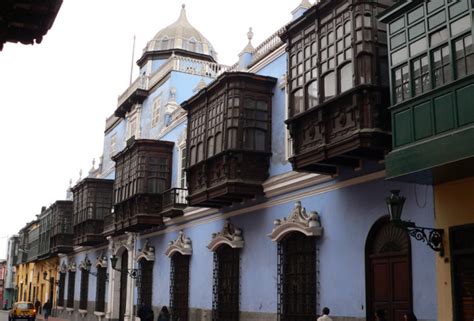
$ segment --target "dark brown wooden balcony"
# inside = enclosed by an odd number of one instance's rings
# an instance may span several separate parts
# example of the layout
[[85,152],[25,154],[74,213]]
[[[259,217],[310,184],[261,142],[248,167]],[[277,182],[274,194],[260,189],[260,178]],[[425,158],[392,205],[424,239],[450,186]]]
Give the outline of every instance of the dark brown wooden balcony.
[[341,0],[319,2],[311,8],[300,18],[288,25],[282,38],[286,42],[289,55],[288,72],[289,102],[289,118],[287,122],[293,142],[293,156],[290,160],[295,170],[329,174],[336,174],[341,167],[359,168],[364,160],[381,161],[391,148],[390,120],[387,109],[389,105],[387,49],[385,35],[385,26],[379,23],[376,17],[379,11],[386,8],[380,3],[369,6],[363,3],[353,3]]
[[70,253],[73,249],[73,201],[57,201],[50,207],[51,211],[52,222],[51,229],[51,240],[50,245],[52,254],[63,253]]
[[86,178],[72,188],[73,196],[74,242],[75,245],[89,246],[99,244],[106,241],[103,235],[104,217],[110,213],[112,207],[113,191],[113,180]]
[[41,43],[43,37],[48,31],[52,27],[53,23],[62,4],[62,0],[40,0],[32,2],[28,0],[18,0],[14,1],[2,1],[0,13],[0,20],[2,24],[0,35],[0,51],[5,42],[19,42],[26,44]]
[[187,189],[179,188],[173,188],[164,192],[162,198],[162,210],[161,215],[164,217],[168,217],[172,218],[174,217],[183,215],[183,211],[187,206],[187,197],[188,193]]
[[166,190],[170,188],[171,180],[171,162],[174,143],[165,141],[142,139],[138,140],[130,139],[125,149],[112,158],[116,163],[116,176],[114,184],[114,225],[115,233],[120,233],[126,231],[142,231],[154,227],[159,226],[163,224],[161,213],[162,207],[162,193]]
[[188,111],[187,160],[186,167],[189,191],[188,201],[190,206],[217,207],[225,206],[264,194],[262,184],[269,174],[269,162],[271,154],[271,113],[272,91],[276,82],[275,78],[240,72],[234,72],[223,74],[209,86],[181,105]]

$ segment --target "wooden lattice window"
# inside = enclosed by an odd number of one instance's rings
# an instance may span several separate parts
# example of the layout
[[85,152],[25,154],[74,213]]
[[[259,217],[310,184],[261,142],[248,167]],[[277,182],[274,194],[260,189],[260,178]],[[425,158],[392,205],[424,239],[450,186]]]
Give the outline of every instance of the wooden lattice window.
[[279,291],[279,316],[281,321],[296,321],[315,320],[317,311],[317,270],[316,266],[317,262],[317,257],[316,238],[312,237],[308,237],[301,233],[297,232],[293,232],[287,236],[278,244],[279,250]]
[[140,269],[139,282],[138,306],[141,306],[144,302],[147,306],[152,307],[153,278],[153,269],[154,261],[149,261],[145,259],[141,259],[139,262]]
[[240,275],[240,249],[234,249],[226,245],[222,245],[214,253],[214,272],[213,305],[213,321],[239,321]]
[[454,45],[455,51],[456,66],[457,78],[458,78],[474,73],[474,52],[472,46],[472,37],[470,33],[466,35],[455,41]]
[[96,298],[96,302],[95,311],[100,312],[105,312],[105,298],[106,292],[107,272],[107,268],[105,267],[98,267],[97,270]]
[[68,283],[67,302],[67,307],[70,308],[74,308],[74,302],[75,282],[75,276],[76,272],[74,271],[69,271],[68,274]]
[[64,307],[64,301],[65,289],[66,273],[62,273],[62,271],[59,275],[58,293],[57,304],[58,306],[63,307]]
[[189,299],[189,270],[190,256],[177,253],[172,256],[171,261],[170,300],[171,313],[172,321],[188,321]]
[[88,296],[88,292],[89,274],[87,270],[83,269],[81,269],[81,277],[80,296],[79,309],[83,310],[87,310]]

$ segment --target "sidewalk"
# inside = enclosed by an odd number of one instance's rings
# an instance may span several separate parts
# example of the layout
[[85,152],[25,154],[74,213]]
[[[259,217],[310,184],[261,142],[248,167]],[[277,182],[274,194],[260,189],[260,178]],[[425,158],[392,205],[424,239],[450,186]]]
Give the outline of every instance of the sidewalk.
[[[68,321],[68,319],[66,319],[55,317],[49,316],[48,321]],[[40,314],[38,314],[36,318],[36,320],[45,320],[44,317],[44,315]]]

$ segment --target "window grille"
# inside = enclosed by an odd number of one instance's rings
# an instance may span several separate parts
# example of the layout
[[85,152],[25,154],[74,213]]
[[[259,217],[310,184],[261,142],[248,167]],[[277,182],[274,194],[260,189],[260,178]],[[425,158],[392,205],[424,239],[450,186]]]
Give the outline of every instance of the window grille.
[[105,296],[106,290],[107,272],[107,268],[103,267],[98,267],[97,270],[96,301],[95,311],[100,312],[105,312]]
[[138,306],[140,306],[144,303],[151,308],[152,304],[153,269],[154,261],[148,261],[143,259],[139,261],[140,270],[139,269],[138,288],[138,299],[137,297]]
[[74,308],[74,301],[75,281],[75,276],[76,272],[72,271],[69,271],[68,274],[68,284],[67,303],[67,307],[70,308]]
[[190,255],[182,255],[177,253],[172,256],[171,261],[170,288],[170,304],[172,321],[188,321],[189,297],[189,271]]
[[60,273],[59,276],[59,282],[58,286],[59,288],[57,301],[57,305],[61,307],[64,307],[64,301],[65,289],[66,273]]
[[79,309],[83,310],[87,310],[88,297],[88,293],[89,273],[85,269],[81,269],[81,279],[80,296]]
[[240,249],[234,249],[225,245],[217,249],[214,253],[214,268],[213,275],[214,279],[213,292],[213,321],[238,321],[239,319],[240,276]]

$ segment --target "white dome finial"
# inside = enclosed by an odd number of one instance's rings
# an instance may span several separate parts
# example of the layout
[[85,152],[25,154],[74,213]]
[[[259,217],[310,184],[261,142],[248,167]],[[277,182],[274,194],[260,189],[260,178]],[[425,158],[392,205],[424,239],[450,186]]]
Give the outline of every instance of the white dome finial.
[[243,50],[241,54],[244,53],[253,53],[255,50],[251,42],[251,41],[253,38],[254,34],[252,30],[252,27],[249,27],[249,31],[247,33],[248,43],[244,49]]

